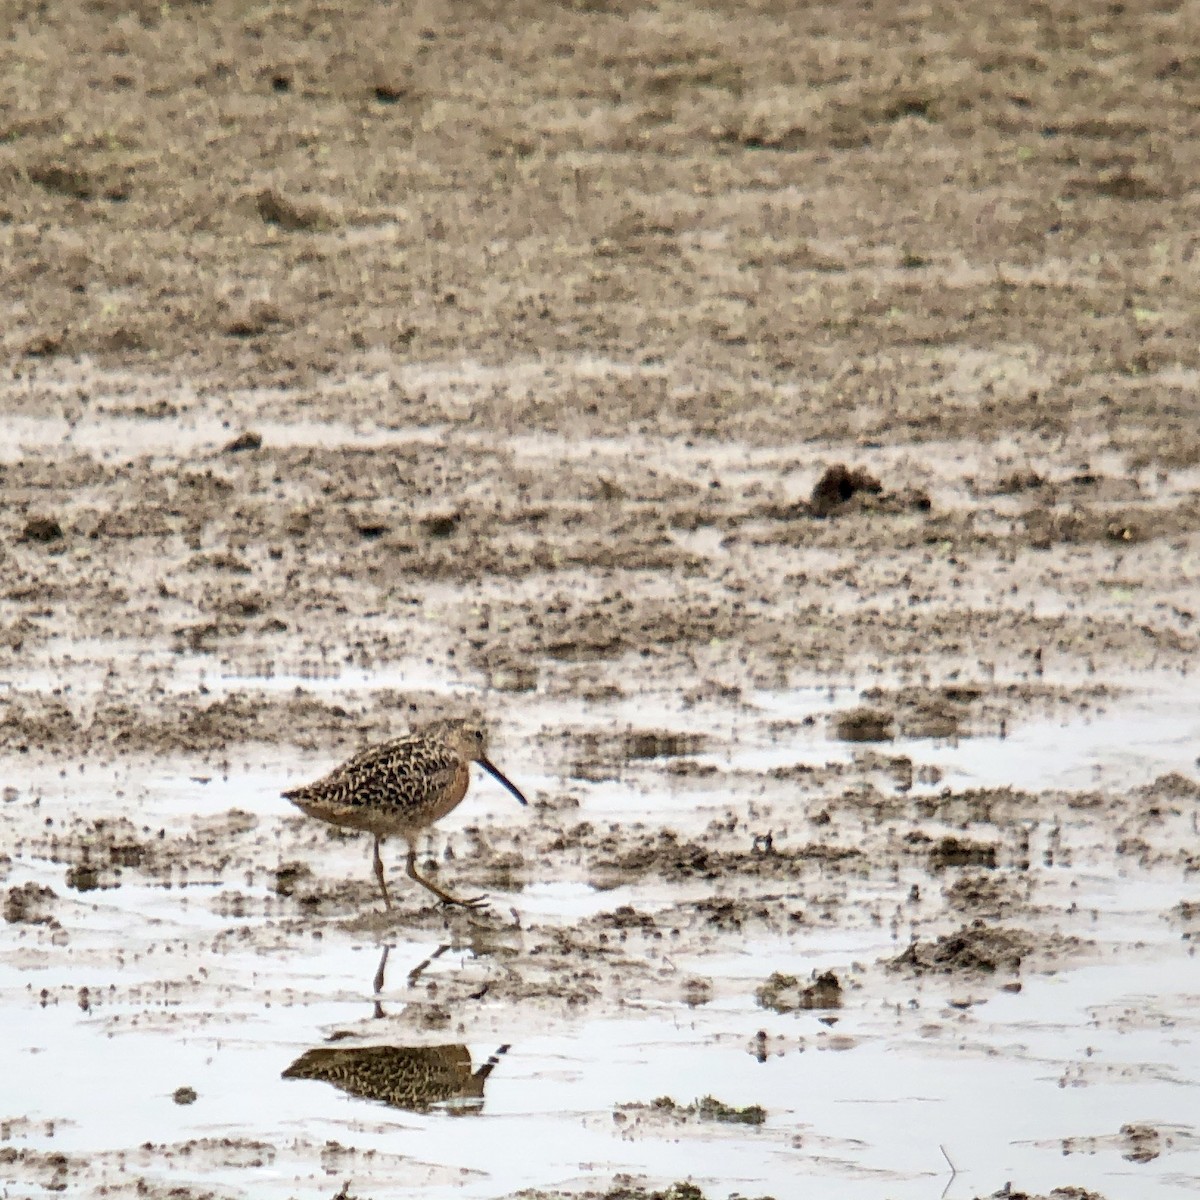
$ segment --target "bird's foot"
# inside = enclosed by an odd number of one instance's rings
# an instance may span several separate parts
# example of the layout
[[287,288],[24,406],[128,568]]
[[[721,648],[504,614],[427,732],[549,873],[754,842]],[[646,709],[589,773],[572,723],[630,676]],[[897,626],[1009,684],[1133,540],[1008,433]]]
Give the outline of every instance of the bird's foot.
[[445,897],[443,902],[449,905],[466,908],[475,911],[488,907],[489,901],[487,894],[473,897],[465,898]]

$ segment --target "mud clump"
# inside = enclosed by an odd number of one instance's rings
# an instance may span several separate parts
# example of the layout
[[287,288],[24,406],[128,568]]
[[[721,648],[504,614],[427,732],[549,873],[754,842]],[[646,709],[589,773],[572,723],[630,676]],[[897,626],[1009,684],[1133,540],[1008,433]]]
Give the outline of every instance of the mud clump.
[[[619,1175],[614,1178],[612,1187],[603,1193],[588,1192],[582,1195],[574,1193],[574,1200],[706,1200],[705,1194],[696,1186],[687,1182],[677,1182],[662,1190],[650,1191],[639,1185],[634,1184],[627,1176]],[[530,1193],[530,1200],[559,1200],[560,1196],[566,1200],[565,1193]]]
[[524,693],[536,691],[540,672],[536,664],[520,659],[516,656],[502,653],[495,653],[486,658],[484,665],[487,672],[489,685],[497,691],[516,693]]
[[600,734],[589,731],[580,735],[575,741],[580,752],[571,769],[575,777],[593,780],[616,778],[620,767],[643,760],[683,758],[701,752],[705,744],[705,738],[698,734],[661,729],[628,729],[620,734]]
[[765,907],[740,900],[736,901],[722,897],[712,897],[699,900],[690,906],[696,917],[708,928],[724,931],[740,931],[748,919],[767,919],[768,913]]
[[48,925],[54,922],[54,918],[49,910],[57,899],[57,894],[49,887],[32,882],[28,882],[22,885],[11,887],[5,897],[3,911],[5,922],[12,924],[41,924]]
[[702,747],[704,739],[696,734],[657,730],[632,730],[623,735],[621,742],[621,753],[626,760],[678,757],[698,753]]
[[103,199],[114,203],[128,198],[129,189],[114,178],[110,179],[69,163],[50,161],[30,165],[27,169],[29,180],[49,192],[72,200],[85,201]]
[[978,687],[959,685],[932,689],[923,687],[906,687],[895,690],[874,687],[862,692],[862,699],[869,705],[892,712],[904,736],[926,738],[953,738],[960,735],[971,713],[971,707],[986,699],[984,690]]
[[275,870],[272,890],[281,897],[290,897],[294,895],[299,885],[312,879],[313,873],[311,869],[307,864],[295,861],[282,864]]
[[1018,1190],[1014,1190],[1007,1183],[1003,1188],[980,1200],[1105,1200],[1102,1194],[1081,1187],[1069,1186],[1054,1188],[1049,1194],[1033,1194]]
[[[282,312],[273,305],[265,303],[255,303],[237,312],[224,328],[225,335],[233,338],[250,339],[260,337],[268,332],[274,327],[284,325],[286,320]],[[259,449],[262,441],[258,434],[248,433],[225,448],[227,453],[232,447],[235,451]],[[259,438],[259,445],[253,444],[255,438]],[[236,445],[244,439],[244,444]]]
[[65,534],[59,522],[54,518],[43,516],[38,516],[29,519],[26,523],[18,540],[24,543],[33,543],[48,544],[62,540]]
[[775,972],[756,991],[755,998],[760,1007],[769,1008],[781,1013],[818,1009],[834,1009],[842,1007],[843,988],[835,972],[827,971],[817,975],[809,985],[802,985],[796,976]]
[[860,849],[823,843],[810,843],[792,850],[774,849],[769,853],[711,848],[696,841],[684,840],[673,830],[667,829],[643,839],[640,843],[622,849],[611,838],[601,843],[601,850],[607,853],[594,864],[594,874],[624,880],[653,873],[672,881],[695,878],[714,880],[736,877],[766,878],[793,881],[811,864],[820,863],[827,872],[840,862],[861,859]]
[[516,852],[501,852],[491,856],[487,862],[481,879],[486,887],[500,891],[515,893],[523,891],[526,885],[525,868],[526,864],[523,856]]
[[1004,879],[987,875],[965,873],[943,892],[947,903],[953,909],[981,918],[999,919],[1016,907],[1018,900]]
[[650,914],[637,911],[632,906],[626,905],[618,908],[609,913],[600,915],[599,922],[604,927],[616,930],[634,930],[652,934],[658,931],[657,923]]
[[814,487],[808,507],[809,514],[819,519],[833,516],[843,509],[890,515],[896,515],[908,512],[929,513],[933,506],[928,494],[920,489],[903,488],[895,492],[886,491],[878,480],[864,471],[850,471],[843,467],[836,467],[828,471]]
[[67,869],[65,880],[67,887],[80,892],[96,890],[102,887],[101,875],[97,868],[89,862],[74,864]]
[[934,873],[939,873],[949,868],[966,866],[993,869],[997,867],[997,851],[994,845],[969,841],[951,836],[947,836],[934,845],[929,853],[928,862],[929,870]]
[[433,540],[442,540],[452,537],[459,527],[462,519],[461,512],[450,512],[433,514],[421,519],[418,524],[423,535],[427,538]]
[[682,1123],[694,1121],[755,1126],[760,1126],[766,1121],[767,1112],[761,1105],[751,1105],[740,1108],[724,1103],[711,1095],[707,1095],[685,1106],[668,1096],[659,1097],[650,1104],[619,1104],[613,1114],[618,1123],[640,1114],[648,1114]]
[[811,512],[819,516],[828,516],[847,503],[859,492],[878,496],[883,490],[881,482],[863,469],[851,469],[840,463],[826,469],[813,487],[810,497]]
[[904,732],[907,737],[952,739],[959,735],[964,717],[962,709],[950,703],[934,701],[919,707],[910,715],[906,715],[903,721]]
[[69,888],[80,892],[119,887],[122,869],[150,869],[161,868],[160,856],[150,845],[138,841],[131,834],[126,822],[109,822],[101,820],[94,823],[90,831],[83,835],[79,849],[80,859],[69,866],[66,873],[66,883]]
[[890,741],[893,736],[893,717],[886,711],[865,707],[859,707],[836,715],[833,722],[834,736],[840,741],[860,743]]
[[1138,795],[1149,802],[1188,801],[1200,801],[1200,783],[1178,772],[1171,772],[1158,777],[1149,784],[1139,789]]
[[766,1119],[766,1110],[758,1104],[738,1108],[724,1103],[711,1096],[705,1096],[696,1102],[695,1109],[700,1120],[732,1124],[751,1125],[755,1126],[763,1124]]
[[1038,490],[1047,484],[1045,477],[1033,469],[1026,468],[1012,472],[1002,476],[995,482],[994,489],[997,495],[1015,495],[1027,491]]
[[916,975],[939,974],[975,974],[1016,973],[1034,944],[1034,936],[1024,931],[989,926],[980,919],[954,933],[941,936],[934,942],[915,940],[899,955],[886,963],[891,970],[911,972]]
[[71,710],[60,701],[47,699],[39,700],[35,698],[24,704],[10,704],[0,721],[0,747],[26,754],[33,747],[41,748],[65,743],[79,736],[80,726]]
[[300,232],[317,230],[332,225],[330,217],[320,206],[313,204],[302,204],[294,201],[275,189],[265,189],[255,197],[255,206],[260,217],[264,222],[289,232]]
[[1159,1130],[1151,1126],[1126,1124],[1119,1130],[1125,1144],[1122,1157],[1128,1161],[1140,1163],[1148,1162],[1158,1158],[1163,1149],[1163,1139]]
[[223,453],[228,454],[260,450],[263,445],[263,437],[255,431],[245,431],[224,446]]

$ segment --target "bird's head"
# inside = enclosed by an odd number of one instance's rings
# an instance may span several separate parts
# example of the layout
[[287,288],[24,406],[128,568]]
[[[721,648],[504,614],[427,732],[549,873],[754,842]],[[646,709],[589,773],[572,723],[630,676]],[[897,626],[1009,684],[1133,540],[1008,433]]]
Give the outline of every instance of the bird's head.
[[425,727],[423,733],[439,738],[464,758],[478,763],[508,790],[523,805],[529,803],[524,795],[487,757],[488,738],[486,727],[478,717],[441,719]]
[[488,744],[487,729],[481,720],[475,716],[465,718],[446,718],[432,722],[424,727],[420,732],[438,739],[468,760],[479,761],[486,757]]

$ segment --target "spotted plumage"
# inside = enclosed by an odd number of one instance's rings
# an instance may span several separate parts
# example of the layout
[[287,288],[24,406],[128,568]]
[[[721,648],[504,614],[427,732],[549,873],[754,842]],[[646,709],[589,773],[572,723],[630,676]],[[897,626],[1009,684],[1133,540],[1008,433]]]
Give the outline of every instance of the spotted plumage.
[[383,1102],[391,1107],[423,1113],[437,1104],[459,1101],[463,1107],[476,1108],[482,1104],[485,1081],[509,1046],[503,1045],[477,1070],[473,1070],[471,1054],[465,1045],[454,1044],[424,1047],[373,1046],[361,1047],[319,1047],[306,1052],[282,1073],[284,1079],[307,1079],[328,1082],[347,1094]]
[[341,827],[368,832],[374,836],[373,866],[387,908],[391,907],[380,855],[380,843],[388,836],[403,836],[408,844],[406,873],[445,903],[474,907],[484,903],[485,897],[459,900],[416,872],[416,835],[459,805],[468,790],[471,760],[477,762],[525,805],[526,797],[486,758],[487,736],[482,726],[469,720],[443,720],[379,745],[366,748],[316,782],[282,793],[307,814]]

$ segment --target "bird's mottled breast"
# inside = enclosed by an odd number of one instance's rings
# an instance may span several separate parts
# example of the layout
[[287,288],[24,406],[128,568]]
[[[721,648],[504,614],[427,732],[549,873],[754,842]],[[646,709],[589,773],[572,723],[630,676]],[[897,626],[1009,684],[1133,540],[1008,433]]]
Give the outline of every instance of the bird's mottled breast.
[[460,760],[457,768],[448,785],[441,796],[434,805],[430,820],[437,820],[449,813],[463,800],[469,787],[470,775],[469,763]]

